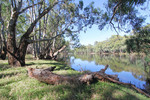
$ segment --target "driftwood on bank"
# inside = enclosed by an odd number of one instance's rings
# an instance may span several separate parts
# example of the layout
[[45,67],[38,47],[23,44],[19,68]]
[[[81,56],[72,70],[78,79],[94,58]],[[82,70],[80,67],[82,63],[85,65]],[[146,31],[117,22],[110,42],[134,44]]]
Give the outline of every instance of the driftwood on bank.
[[83,84],[84,83],[89,84],[95,81],[95,80],[106,81],[107,81],[119,84],[127,85],[133,88],[138,91],[138,92],[147,96],[148,97],[150,97],[150,95],[146,93],[140,89],[129,83],[124,83],[119,81],[119,79],[117,75],[109,75],[104,72],[107,70],[108,66],[107,64],[104,69],[102,69],[98,72],[91,72],[78,76],[65,76],[56,74],[52,72],[56,67],[50,67],[46,69],[40,69],[32,68],[28,68],[28,73],[29,77],[35,78],[36,79],[42,82],[44,82],[50,84],[59,84],[64,82],[71,83],[79,83]]

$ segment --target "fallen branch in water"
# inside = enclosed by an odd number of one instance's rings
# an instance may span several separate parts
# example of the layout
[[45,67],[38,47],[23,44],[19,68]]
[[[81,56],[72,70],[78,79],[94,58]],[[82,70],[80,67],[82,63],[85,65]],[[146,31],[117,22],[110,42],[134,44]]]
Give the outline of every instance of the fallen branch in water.
[[127,85],[133,88],[139,92],[139,93],[143,94],[148,97],[150,97],[150,95],[146,93],[140,89],[139,89],[133,85],[132,84],[120,82],[117,75],[109,75],[104,72],[107,70],[108,66],[107,64],[104,69],[102,69],[98,72],[90,72],[79,76],[73,77],[75,76],[65,76],[56,74],[52,72],[55,68],[56,67],[50,67],[46,69],[40,69],[32,68],[28,68],[28,73],[29,77],[35,78],[36,79],[42,82],[44,82],[50,84],[59,84],[64,82],[71,83],[78,83],[82,84],[84,83],[89,84],[93,82],[94,80],[107,81],[108,81],[119,84]]

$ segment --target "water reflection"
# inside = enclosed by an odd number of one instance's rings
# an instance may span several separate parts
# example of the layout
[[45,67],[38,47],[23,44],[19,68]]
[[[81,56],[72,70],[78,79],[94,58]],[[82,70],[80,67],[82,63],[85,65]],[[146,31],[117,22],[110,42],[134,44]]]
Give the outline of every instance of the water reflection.
[[77,55],[70,57],[70,66],[74,69],[79,71],[88,70],[94,72],[98,71],[104,68],[105,67],[103,66],[107,64],[111,66],[106,70],[106,73],[111,75],[116,74],[118,75],[120,81],[127,83],[131,83],[137,86],[138,88],[145,89],[150,92],[150,71],[149,69],[147,73],[146,70],[145,71],[143,60],[141,60],[141,58],[134,56],[128,56],[122,55],[124,56],[104,55]]

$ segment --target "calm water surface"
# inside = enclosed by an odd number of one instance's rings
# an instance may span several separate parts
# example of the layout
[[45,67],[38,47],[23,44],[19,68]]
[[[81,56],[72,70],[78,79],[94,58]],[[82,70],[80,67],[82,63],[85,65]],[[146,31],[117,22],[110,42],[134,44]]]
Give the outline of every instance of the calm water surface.
[[140,58],[133,56],[116,56],[112,55],[110,56],[102,55],[104,56],[96,55],[75,55],[70,57],[70,66],[74,69],[80,71],[88,70],[94,72],[99,71],[104,68],[106,64],[110,65],[108,69],[107,68],[106,73],[112,75],[117,74],[119,78],[119,81],[127,83],[131,83],[137,86],[138,88],[145,89],[145,90],[150,92],[150,68],[148,69],[144,67],[144,60]]

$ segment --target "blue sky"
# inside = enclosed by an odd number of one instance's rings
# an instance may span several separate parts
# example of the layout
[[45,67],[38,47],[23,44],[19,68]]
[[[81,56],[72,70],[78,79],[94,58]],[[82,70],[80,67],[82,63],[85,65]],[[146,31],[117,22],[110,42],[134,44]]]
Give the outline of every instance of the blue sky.
[[[88,28],[86,32],[86,33],[83,31],[81,31],[79,36],[80,42],[82,45],[86,45],[91,44],[93,45],[95,41],[103,41],[111,37],[111,35],[117,35],[117,33],[113,30],[110,28],[106,27],[102,30],[100,31],[98,28],[98,26],[94,25],[93,24],[92,28]],[[93,1],[96,3],[94,4],[95,6],[96,7],[104,8],[103,2],[104,3],[108,0],[83,0],[85,6],[91,2]],[[140,12],[141,14],[147,16],[145,15],[150,15],[150,11],[146,10],[142,11],[141,9]],[[128,35],[129,33],[120,32],[119,35]],[[145,25],[148,23],[150,23],[150,18],[147,18],[146,21]],[[145,6],[150,6],[146,4],[145,4]],[[76,0],[77,3],[79,0]]]

